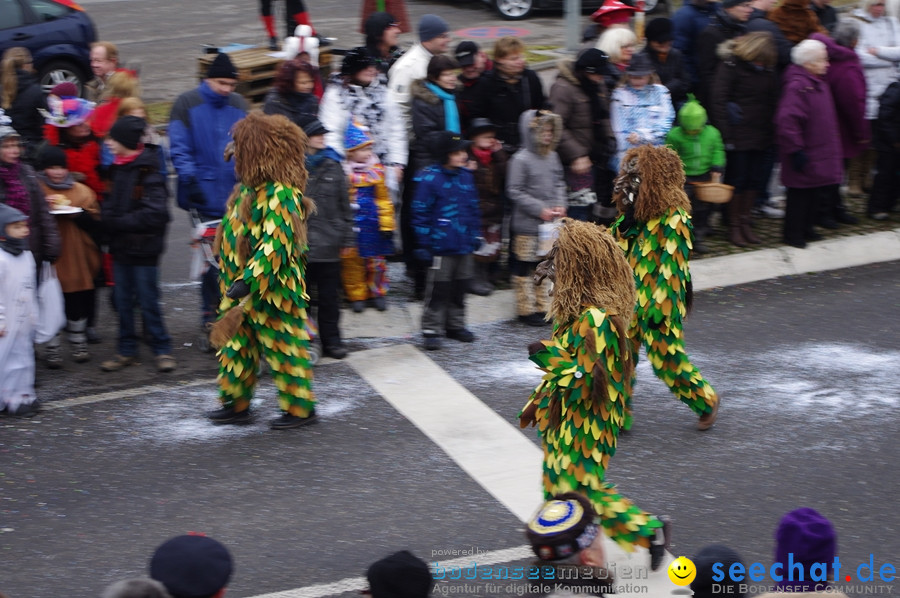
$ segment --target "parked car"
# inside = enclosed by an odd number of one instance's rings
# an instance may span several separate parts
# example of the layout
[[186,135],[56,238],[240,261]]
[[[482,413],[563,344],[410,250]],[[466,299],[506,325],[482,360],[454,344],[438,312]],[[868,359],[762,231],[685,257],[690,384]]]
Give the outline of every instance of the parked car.
[[[500,14],[501,18],[508,20],[521,20],[529,17],[536,10],[550,9],[555,10],[565,10],[565,0],[482,0],[490,5]],[[592,12],[601,6],[604,0],[582,0],[582,12]],[[644,9],[646,13],[655,12],[657,8],[665,5],[665,0],[645,0]],[[621,0],[625,3],[633,6],[637,6],[637,0]]]
[[74,82],[79,89],[93,76],[90,66],[90,46],[96,39],[96,30],[94,24],[83,8],[71,0],[0,0],[0,53],[11,47],[20,46],[27,48],[33,56],[34,66],[43,88],[46,93],[55,85],[64,81]]

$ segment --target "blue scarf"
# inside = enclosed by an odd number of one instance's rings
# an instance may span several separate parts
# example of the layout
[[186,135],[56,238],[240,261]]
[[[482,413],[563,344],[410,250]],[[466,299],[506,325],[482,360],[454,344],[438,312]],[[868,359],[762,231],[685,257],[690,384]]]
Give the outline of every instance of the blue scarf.
[[437,95],[437,97],[443,101],[445,121],[445,130],[459,134],[461,133],[459,114],[455,95],[430,82],[425,83],[427,88]]

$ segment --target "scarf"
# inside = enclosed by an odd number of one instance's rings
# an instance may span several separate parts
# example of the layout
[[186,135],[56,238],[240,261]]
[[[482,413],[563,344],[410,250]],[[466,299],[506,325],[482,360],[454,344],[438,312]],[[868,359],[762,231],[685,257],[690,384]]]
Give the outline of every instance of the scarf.
[[141,151],[130,156],[116,156],[113,161],[113,165],[120,165],[118,166],[129,164],[135,161],[142,153],[144,148],[144,144],[140,143],[136,149],[141,150]]
[[14,256],[18,256],[22,254],[22,252],[28,249],[28,243],[29,241],[27,237],[22,239],[13,239],[4,237],[0,237],[0,248]]
[[21,167],[19,162],[11,164],[0,163],[0,193],[2,193],[2,201],[11,207],[16,208],[27,216],[30,216],[31,208],[29,193],[20,178]]
[[484,149],[477,147],[473,145],[470,149],[478,162],[484,167],[488,167],[491,165],[493,152],[489,149]]
[[455,94],[447,91],[432,82],[426,82],[425,86],[435,94],[443,103],[445,122],[444,130],[459,134],[461,133],[459,114]]
[[75,182],[74,178],[70,172],[62,183],[53,183],[45,173],[39,172],[36,177],[48,187],[54,190],[69,190],[74,186]]

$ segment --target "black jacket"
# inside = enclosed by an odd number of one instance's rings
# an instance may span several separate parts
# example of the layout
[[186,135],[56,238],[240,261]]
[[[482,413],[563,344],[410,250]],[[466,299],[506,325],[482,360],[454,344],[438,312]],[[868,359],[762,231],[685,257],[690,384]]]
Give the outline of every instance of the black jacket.
[[747,33],[753,32],[764,31],[768,32],[772,35],[776,45],[778,57],[777,67],[780,75],[784,70],[791,62],[790,54],[794,44],[786,38],[783,31],[772,21],[767,18],[767,13],[759,9],[754,9],[747,22]]
[[488,71],[482,75],[483,81],[476,86],[476,97],[472,105],[472,118],[486,118],[499,127],[497,137],[503,142],[504,148],[511,154],[521,146],[518,121],[521,114],[530,109],[541,109],[545,107],[545,97],[539,76],[533,71],[526,68],[516,84],[504,81],[497,71]]
[[434,151],[442,134],[446,129],[446,120],[443,100],[427,87],[425,78],[413,81],[410,87],[411,105],[411,115],[414,137],[410,149],[410,161],[407,167],[415,173],[427,166],[437,161]]
[[19,134],[25,143],[25,152],[24,159],[30,162],[34,159],[37,147],[43,138],[44,117],[40,114],[39,109],[46,109],[46,101],[39,83],[35,75],[18,69],[17,74],[18,85],[17,94],[6,114],[11,118],[13,127]]
[[160,159],[158,146],[147,145],[142,153],[132,162],[122,165],[114,165],[110,168],[111,190],[108,197],[101,205],[101,221],[109,239],[110,252],[116,262],[132,265],[155,266],[164,250],[166,228],[170,218],[168,203],[169,196],[164,175],[159,172]]
[[690,78],[685,68],[683,54],[676,48],[671,48],[664,62],[660,60],[660,56],[648,45],[643,52],[649,57],[662,84],[669,90],[673,104],[677,109],[687,101],[687,95],[691,90]]
[[880,98],[878,117],[874,122],[873,139],[875,149],[880,152],[900,153],[900,82],[895,82],[890,84]]
[[341,158],[333,149],[327,148],[318,153],[324,154],[317,166],[308,169],[309,177],[304,194],[316,204],[316,211],[308,218],[308,228],[309,250],[307,258],[309,262],[340,262],[340,250],[344,248],[355,247],[355,236],[353,230],[354,217],[348,196],[348,184],[340,162]]
[[711,91],[717,67],[720,61],[717,51],[720,44],[746,33],[746,24],[738,22],[727,15],[722,8],[718,7],[712,23],[701,32],[697,42],[695,59],[697,66],[698,82],[696,93],[698,99],[704,107],[709,107]]
[[714,79],[708,110],[711,124],[719,130],[726,148],[730,151],[766,150],[774,143],[774,120],[781,89],[780,78],[775,70],[760,67],[734,57],[727,45],[720,48],[720,56],[723,60],[719,65]]
[[283,115],[295,124],[302,128],[317,118],[319,101],[315,94],[311,93],[302,94],[293,92],[286,94],[281,94],[273,89],[266,95],[263,108],[263,112],[270,115],[279,114]]

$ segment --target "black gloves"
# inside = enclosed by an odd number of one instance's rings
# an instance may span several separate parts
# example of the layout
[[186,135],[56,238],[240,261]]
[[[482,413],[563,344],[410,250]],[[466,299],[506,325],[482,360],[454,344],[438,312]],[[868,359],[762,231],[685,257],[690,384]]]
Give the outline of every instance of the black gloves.
[[226,292],[226,297],[233,299],[239,299],[244,297],[250,293],[250,288],[241,278],[232,283]]
[[802,173],[808,161],[808,157],[802,149],[790,154],[791,164],[795,171]]

